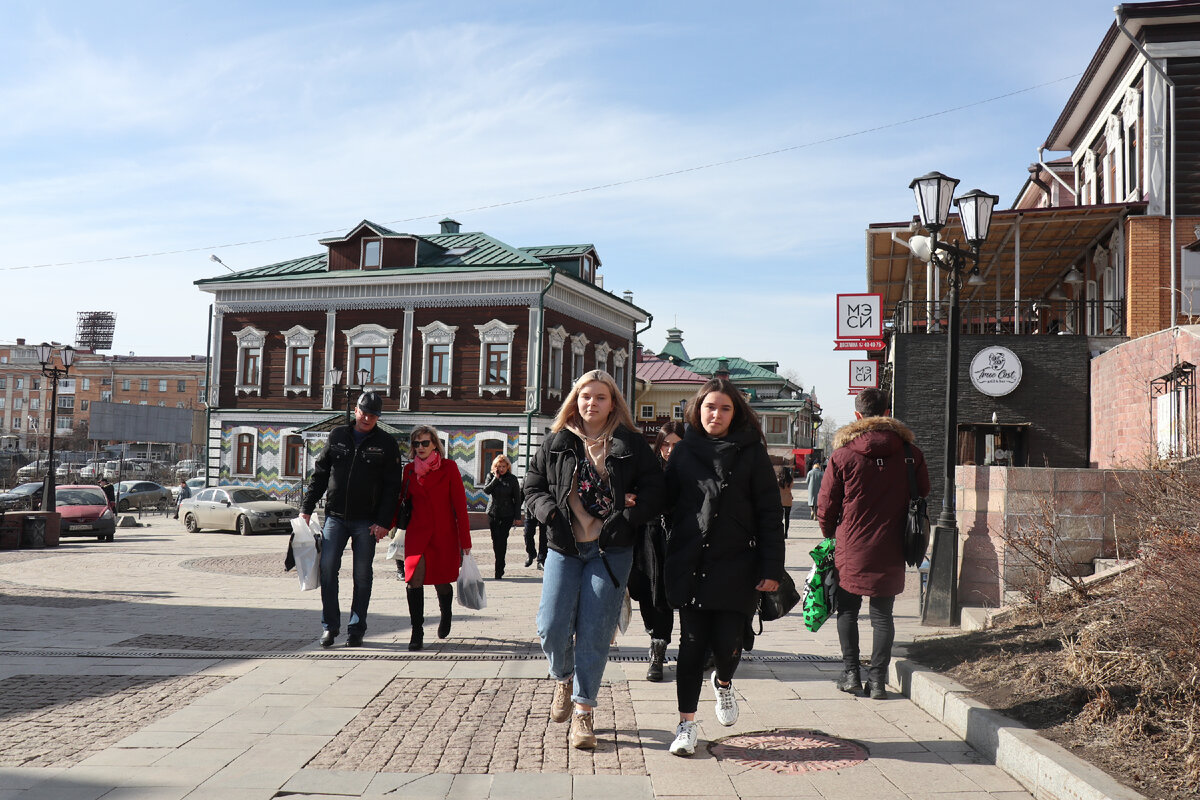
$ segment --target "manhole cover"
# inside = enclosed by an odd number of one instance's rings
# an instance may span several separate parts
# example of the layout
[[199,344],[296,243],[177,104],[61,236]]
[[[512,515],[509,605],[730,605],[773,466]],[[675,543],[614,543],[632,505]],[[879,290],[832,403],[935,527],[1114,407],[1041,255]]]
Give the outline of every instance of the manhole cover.
[[805,730],[791,729],[746,734],[723,739],[710,745],[709,750],[715,757],[734,761],[750,767],[788,774],[844,769],[864,762],[869,757],[866,749],[856,743]]

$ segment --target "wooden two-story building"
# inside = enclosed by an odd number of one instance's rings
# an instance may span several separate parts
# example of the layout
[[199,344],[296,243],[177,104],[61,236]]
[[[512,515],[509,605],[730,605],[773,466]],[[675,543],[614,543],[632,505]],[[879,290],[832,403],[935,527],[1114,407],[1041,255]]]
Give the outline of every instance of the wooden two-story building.
[[363,386],[384,395],[383,423],[404,434],[417,424],[435,425],[463,472],[472,508],[482,508],[485,499],[479,487],[496,454],[507,454],[521,475],[575,377],[590,369],[609,371],[628,394],[632,388],[633,343],[648,314],[632,303],[631,293],[619,298],[601,287],[600,261],[592,244],[515,248],[483,233],[461,232],[459,222],[446,219],[436,234],[401,233],[365,220],[344,236],[320,240],[323,253],[195,282],[201,290],[213,294],[208,475],[210,483],[252,484],[280,494],[298,489],[323,441],[312,432],[330,428]]

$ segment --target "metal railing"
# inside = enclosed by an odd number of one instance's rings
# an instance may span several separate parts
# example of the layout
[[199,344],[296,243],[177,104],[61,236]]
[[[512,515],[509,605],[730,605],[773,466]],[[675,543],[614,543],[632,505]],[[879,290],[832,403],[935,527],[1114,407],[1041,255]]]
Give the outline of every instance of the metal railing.
[[[1125,336],[1125,301],[1054,300],[1038,299],[1016,301],[968,300],[960,301],[961,333],[981,335],[1062,335]],[[945,334],[948,326],[949,306],[945,301],[900,301],[896,306],[892,320],[895,332]]]

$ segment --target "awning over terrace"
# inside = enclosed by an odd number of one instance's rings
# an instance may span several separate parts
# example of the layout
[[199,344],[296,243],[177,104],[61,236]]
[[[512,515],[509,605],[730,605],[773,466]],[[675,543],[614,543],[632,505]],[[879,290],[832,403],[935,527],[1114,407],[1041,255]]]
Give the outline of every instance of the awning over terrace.
[[[1146,203],[1130,203],[1034,209],[1009,209],[994,213],[989,237],[981,249],[980,270],[985,283],[981,286],[964,286],[961,295],[964,302],[1027,300],[1046,297],[1073,265],[1091,279],[1095,276],[1086,269],[1087,258],[1098,244],[1106,243],[1122,219],[1144,213]],[[940,270],[930,270],[901,243],[916,233],[926,233],[915,223],[880,223],[870,225],[867,231],[867,291],[882,293],[884,318],[888,319],[901,300],[922,301],[945,294],[945,280]],[[964,240],[958,216],[953,214],[939,237],[942,241]],[[937,288],[927,296],[927,283],[934,271]]]

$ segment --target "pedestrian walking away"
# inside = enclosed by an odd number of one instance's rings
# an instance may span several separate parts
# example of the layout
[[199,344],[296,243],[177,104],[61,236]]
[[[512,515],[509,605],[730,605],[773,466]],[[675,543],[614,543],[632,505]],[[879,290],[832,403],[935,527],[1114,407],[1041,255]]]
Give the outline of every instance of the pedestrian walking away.
[[893,612],[895,598],[903,591],[905,574],[903,532],[910,496],[905,444],[909,446],[920,496],[928,496],[930,485],[925,459],[910,428],[890,416],[887,395],[877,389],[866,389],[855,398],[856,420],[835,433],[834,448],[822,481],[817,516],[824,536],[835,538],[834,560],[839,582],[836,597],[837,628],[843,661],[843,674],[837,685],[843,692],[862,693],[858,621],[863,597],[868,597],[873,640],[867,679],[867,692],[872,699],[886,699],[886,682],[895,632]]
[[807,481],[807,501],[809,509],[809,517],[813,520],[817,519],[817,513],[819,505],[819,494],[825,469],[822,461],[815,461],[808,474]]
[[607,372],[596,370],[583,374],[571,388],[529,468],[524,485],[528,510],[548,527],[548,549],[536,625],[555,688],[549,716],[556,722],[571,720],[569,741],[577,749],[596,748],[593,713],[627,583],[639,529],[660,511],[663,475],[646,441],[635,426],[620,388]]
[[523,520],[524,540],[527,557],[524,566],[528,567],[536,563],[538,571],[543,569],[548,547],[546,525],[538,520],[530,509],[527,498],[523,510]]
[[687,425],[682,441],[675,446],[666,469],[667,504],[670,522],[665,569],[666,591],[671,604],[679,609],[680,643],[676,674],[679,721],[669,751],[685,757],[695,753],[699,732],[696,714],[702,686],[706,651],[711,650],[715,665],[709,681],[714,693],[716,722],[729,727],[738,719],[738,706],[732,681],[740,659],[746,633],[758,604],[759,591],[776,591],[784,571],[784,540],[778,480],[767,450],[759,420],[742,393],[726,377],[711,378],[688,403],[685,413]]
[[790,525],[790,519],[793,503],[792,491],[794,480],[792,470],[786,466],[781,466],[778,471],[778,483],[782,508],[782,514],[784,533],[784,537],[787,538]]
[[176,499],[176,507],[174,515],[174,519],[179,519],[179,509],[182,501],[191,497],[191,491],[187,484],[186,480],[181,480],[179,486],[179,491],[178,496]]
[[462,558],[472,547],[464,484],[457,464],[447,457],[438,432],[433,427],[422,425],[415,427],[410,436],[413,459],[404,469],[404,488],[411,500],[412,514],[405,533],[403,567],[411,627],[409,651],[423,650],[424,585],[433,585],[439,606],[440,618],[437,634],[439,639],[448,638],[452,625],[453,584],[458,578]]
[[523,496],[519,481],[511,472],[511,463],[507,457],[502,454],[494,457],[489,475],[482,488],[489,497],[487,511],[495,560],[495,578],[498,580],[504,578],[508,537],[517,513],[523,503]]
[[[663,515],[655,515],[643,528],[640,543],[635,547],[633,563],[628,586],[631,599],[638,602],[639,612],[647,633],[651,637],[647,681],[660,682],[664,677],[664,665],[674,626],[675,612],[667,600],[663,573],[666,545],[666,523]],[[661,467],[665,467],[673,448],[681,439],[685,425],[680,421],[671,420],[662,425],[654,442],[653,451]]]
[[326,497],[320,565],[323,632],[320,641],[322,647],[331,647],[340,631],[339,574],[344,549],[350,543],[353,560],[353,588],[346,644],[350,647],[361,647],[366,630],[373,575],[372,561],[377,542],[387,534],[394,516],[401,482],[400,452],[395,440],[376,425],[382,410],[382,398],[377,392],[367,391],[360,395],[356,404],[354,424],[334,427],[324,449],[315,461],[312,475],[301,504],[301,515],[307,524],[320,498]]

